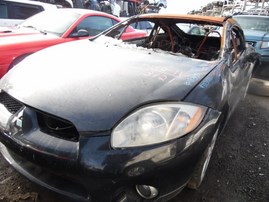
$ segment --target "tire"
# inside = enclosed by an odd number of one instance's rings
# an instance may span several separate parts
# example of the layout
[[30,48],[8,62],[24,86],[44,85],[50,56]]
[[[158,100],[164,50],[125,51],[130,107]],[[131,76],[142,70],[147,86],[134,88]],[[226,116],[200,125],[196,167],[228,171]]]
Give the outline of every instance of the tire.
[[212,154],[216,141],[218,133],[218,130],[217,130],[214,135],[211,141],[204,152],[200,160],[197,165],[191,178],[187,185],[188,188],[193,189],[198,189],[201,184],[203,180],[211,158]]

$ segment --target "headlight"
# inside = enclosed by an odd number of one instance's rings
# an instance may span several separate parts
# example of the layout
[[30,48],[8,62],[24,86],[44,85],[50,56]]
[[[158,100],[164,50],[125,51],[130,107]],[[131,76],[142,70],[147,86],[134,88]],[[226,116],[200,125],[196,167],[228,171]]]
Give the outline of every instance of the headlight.
[[263,41],[261,42],[261,46],[262,50],[264,48],[269,48],[269,41]]
[[206,107],[190,104],[182,103],[177,104],[161,104],[149,106],[138,110],[126,118],[113,130],[111,140],[111,145],[116,148],[121,147],[132,147],[149,145],[162,142],[180,137],[190,132],[196,128],[202,120],[205,114],[207,108]]

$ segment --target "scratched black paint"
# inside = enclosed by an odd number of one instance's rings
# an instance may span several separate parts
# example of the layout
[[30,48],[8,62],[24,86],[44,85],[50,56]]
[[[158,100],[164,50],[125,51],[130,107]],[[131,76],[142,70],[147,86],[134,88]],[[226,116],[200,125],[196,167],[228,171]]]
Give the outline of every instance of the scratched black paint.
[[[233,61],[233,55],[229,34],[232,28],[241,29],[232,21],[224,20],[210,23],[223,25],[226,38],[222,40],[220,56],[215,61],[203,60],[146,48],[133,48],[127,45],[118,45],[85,40],[54,46],[36,53],[27,58],[13,69],[0,80],[0,89],[25,105],[23,125],[23,130],[11,136],[0,116],[0,129],[1,152],[14,168],[33,181],[52,190],[81,201],[116,201],[125,195],[127,201],[143,201],[133,187],[138,184],[150,185],[158,188],[160,194],[152,201],[165,200],[177,193],[188,183],[198,162],[214,134],[221,133],[222,129],[239,100],[244,97],[252,72],[254,60],[246,62],[245,58],[254,53],[247,47],[243,47],[237,59]],[[122,119],[137,109],[150,104],[161,102],[186,102],[198,104],[208,107],[207,112],[202,122],[195,130],[180,138],[154,145],[124,149],[113,149],[110,144],[110,136],[113,129]],[[77,140],[67,140],[57,136],[51,136],[40,129],[36,116],[36,112],[45,113],[49,116],[58,117],[67,124],[72,123],[80,135]],[[187,22],[205,23],[208,19],[189,17]],[[183,20],[178,16],[170,16],[171,20]],[[155,22],[163,19],[153,15]],[[0,102],[1,111],[6,107]],[[169,150],[169,155],[164,156]]]

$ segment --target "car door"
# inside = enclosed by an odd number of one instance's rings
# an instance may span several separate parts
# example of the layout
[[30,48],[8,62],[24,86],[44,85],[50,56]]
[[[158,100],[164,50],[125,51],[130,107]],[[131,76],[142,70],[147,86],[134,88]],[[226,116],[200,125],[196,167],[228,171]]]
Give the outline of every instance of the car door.
[[230,87],[231,91],[230,103],[235,103],[229,108],[233,111],[235,107],[241,99],[245,96],[248,86],[251,75],[252,75],[253,67],[250,62],[246,62],[245,58],[247,54],[246,51],[245,39],[244,38],[243,32],[239,27],[235,26],[233,26],[230,30],[228,38],[229,45],[229,49],[230,49],[228,58],[229,70],[229,77],[231,88]]

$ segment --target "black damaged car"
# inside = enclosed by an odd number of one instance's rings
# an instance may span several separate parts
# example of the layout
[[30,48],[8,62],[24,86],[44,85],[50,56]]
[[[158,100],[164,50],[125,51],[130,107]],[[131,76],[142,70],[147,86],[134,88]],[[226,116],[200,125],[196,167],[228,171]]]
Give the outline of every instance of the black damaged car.
[[[146,14],[132,17],[104,32],[95,38],[58,45],[45,49],[29,56],[6,74],[0,81],[0,129],[1,153],[16,170],[37,184],[79,201],[167,201],[186,187],[197,189],[203,180],[217,137],[222,131],[234,109],[246,93],[257,54],[246,43],[240,26],[231,18],[224,18],[186,15]],[[131,24],[140,21],[147,21],[154,25],[150,33],[147,37],[125,41],[118,40],[126,28]],[[180,23],[203,27],[207,32],[203,35],[188,34],[180,29]]]

